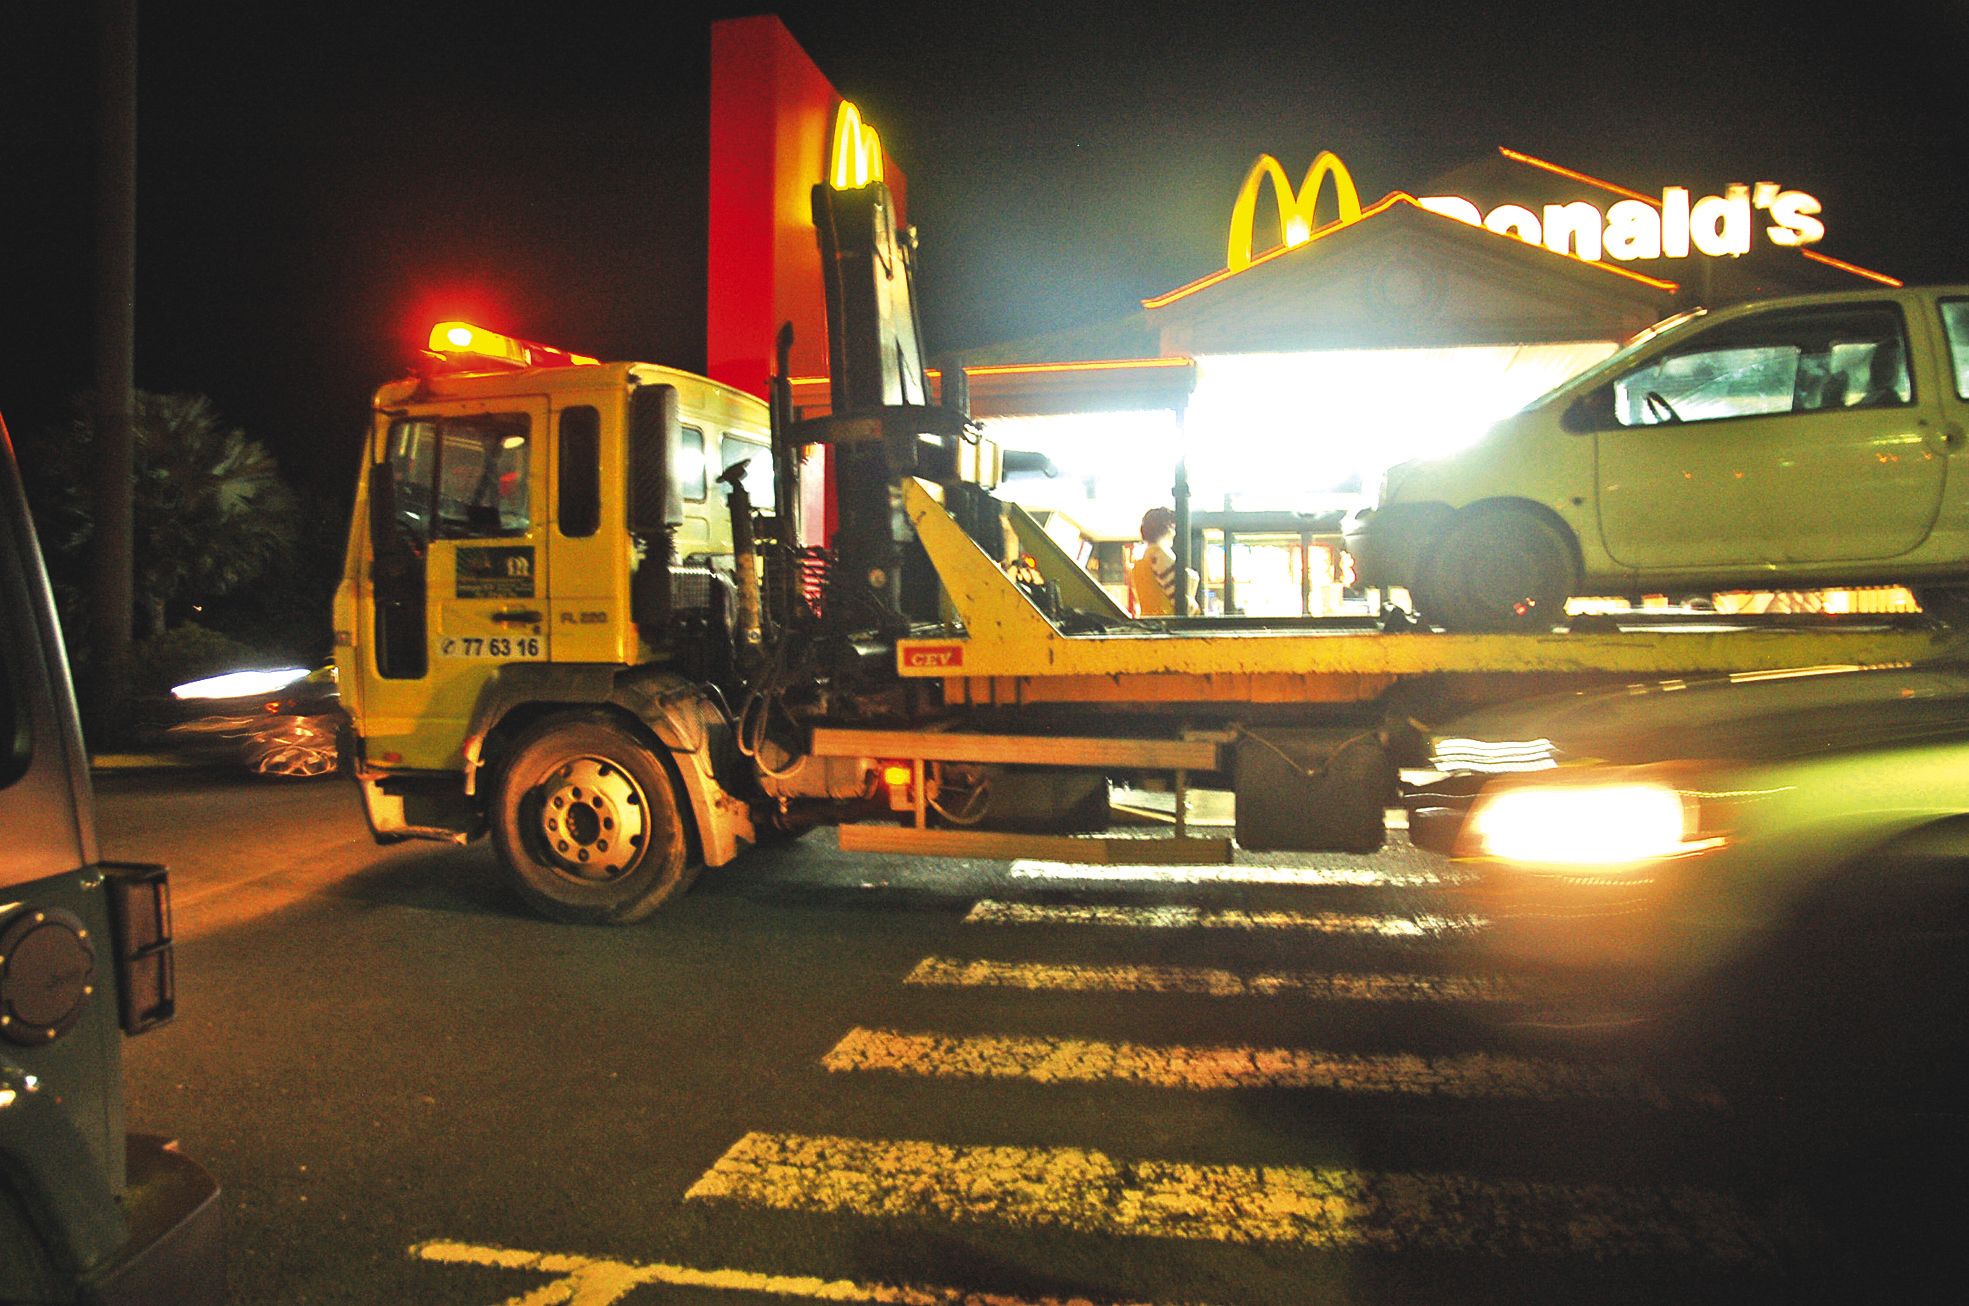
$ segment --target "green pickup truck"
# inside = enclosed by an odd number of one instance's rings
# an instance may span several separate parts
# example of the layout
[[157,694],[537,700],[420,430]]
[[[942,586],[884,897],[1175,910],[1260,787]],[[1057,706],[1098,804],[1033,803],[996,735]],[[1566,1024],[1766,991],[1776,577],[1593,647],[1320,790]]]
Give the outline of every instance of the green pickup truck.
[[98,851],[88,770],[59,631],[6,430],[0,422],[0,1303],[196,1304],[221,1301],[224,1291],[222,1219],[215,1180],[167,1139],[125,1133],[121,1040],[168,1022],[175,1007],[169,887],[163,867],[105,862]]

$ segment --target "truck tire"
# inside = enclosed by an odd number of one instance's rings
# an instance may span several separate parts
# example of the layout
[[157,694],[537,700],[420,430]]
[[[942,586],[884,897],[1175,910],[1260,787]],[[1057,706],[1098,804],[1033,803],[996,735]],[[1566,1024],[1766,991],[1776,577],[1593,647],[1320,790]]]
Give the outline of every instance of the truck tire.
[[521,736],[493,791],[490,826],[495,844],[517,892],[534,910],[551,919],[577,924],[626,924],[644,919],[695,881],[696,867],[690,864],[682,814],[667,771],[651,747],[605,716],[586,714],[548,718]]
[[1451,631],[1543,631],[1563,622],[1565,603],[1577,584],[1577,567],[1571,541],[1561,528],[1536,513],[1513,507],[1471,510],[1458,515],[1438,541],[1417,585],[1416,602],[1424,618]]

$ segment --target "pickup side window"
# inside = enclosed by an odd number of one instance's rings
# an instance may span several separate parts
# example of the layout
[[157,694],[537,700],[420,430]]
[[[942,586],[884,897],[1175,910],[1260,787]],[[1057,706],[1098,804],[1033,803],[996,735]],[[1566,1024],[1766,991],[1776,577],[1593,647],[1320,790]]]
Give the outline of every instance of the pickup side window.
[[681,455],[675,475],[682,496],[688,501],[703,502],[707,496],[707,474],[704,435],[698,428],[686,426],[681,429]]
[[1904,324],[1898,308],[1884,304],[1773,311],[1712,328],[1614,381],[1615,418],[1621,426],[1631,427],[1910,404],[1913,398]]
[[1954,386],[1957,398],[1969,399],[1969,299],[1957,298],[1942,301],[1939,307],[1950,351]]
[[770,451],[767,445],[727,432],[721,437],[719,463],[721,472],[742,461],[749,461],[743,483],[755,509],[770,512],[775,508],[775,487]]
[[418,540],[519,536],[531,528],[528,469],[529,419],[524,413],[489,413],[462,417],[399,419],[391,424],[389,446],[399,525],[408,537]]

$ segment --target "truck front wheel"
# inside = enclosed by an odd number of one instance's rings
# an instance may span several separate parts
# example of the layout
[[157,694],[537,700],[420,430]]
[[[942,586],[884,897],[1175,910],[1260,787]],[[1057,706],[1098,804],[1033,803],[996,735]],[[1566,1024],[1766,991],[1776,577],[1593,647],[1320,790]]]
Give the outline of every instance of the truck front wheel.
[[625,924],[644,919],[694,880],[681,815],[665,768],[649,747],[603,716],[554,717],[532,728],[519,741],[501,772],[493,797],[490,825],[496,846],[519,894],[533,909],[552,919],[581,924]]

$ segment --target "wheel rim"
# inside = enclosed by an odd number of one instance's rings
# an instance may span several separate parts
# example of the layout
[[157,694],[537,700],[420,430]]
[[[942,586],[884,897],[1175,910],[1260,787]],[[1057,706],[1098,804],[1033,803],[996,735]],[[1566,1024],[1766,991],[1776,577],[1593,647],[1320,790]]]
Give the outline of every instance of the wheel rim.
[[1467,557],[1461,567],[1464,592],[1474,607],[1496,619],[1513,620],[1564,605],[1562,595],[1567,586],[1564,564],[1535,542],[1520,540],[1500,548],[1491,558]]
[[633,870],[647,845],[648,805],[643,789],[625,769],[605,757],[582,756],[559,763],[537,784],[529,797],[529,840],[544,863],[563,876],[585,884],[618,880]]

